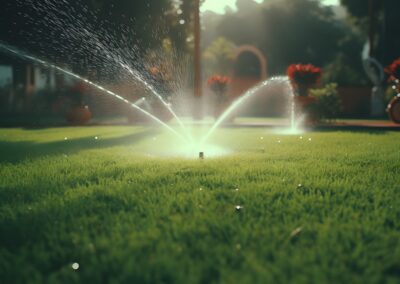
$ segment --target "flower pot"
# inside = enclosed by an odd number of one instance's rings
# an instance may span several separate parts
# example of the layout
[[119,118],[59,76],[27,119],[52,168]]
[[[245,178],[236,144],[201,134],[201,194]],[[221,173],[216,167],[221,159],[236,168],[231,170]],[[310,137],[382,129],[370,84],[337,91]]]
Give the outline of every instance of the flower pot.
[[398,95],[392,98],[388,105],[387,110],[388,113],[391,120],[396,123],[400,123],[400,94],[398,94]]
[[318,116],[313,106],[316,103],[317,99],[313,97],[307,96],[295,96],[294,99],[295,107],[295,111],[296,117],[306,116],[305,120],[307,124],[312,123],[316,123],[318,120]]
[[82,105],[78,105],[80,106],[73,106],[68,112],[66,116],[66,119],[69,124],[74,125],[83,125],[89,122],[92,116],[88,106]]
[[300,84],[298,85],[297,86],[297,93],[299,97],[308,97],[308,93],[311,86],[310,85],[306,85]]

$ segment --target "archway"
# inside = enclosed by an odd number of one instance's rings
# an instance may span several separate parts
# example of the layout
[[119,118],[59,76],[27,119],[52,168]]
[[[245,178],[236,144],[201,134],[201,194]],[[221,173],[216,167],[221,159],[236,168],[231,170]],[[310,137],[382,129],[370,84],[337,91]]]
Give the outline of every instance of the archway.
[[266,80],[268,76],[267,69],[267,62],[266,58],[260,50],[254,46],[250,45],[244,45],[239,47],[238,47],[235,53],[235,61],[234,66],[232,72],[232,82],[230,90],[231,101],[232,100],[246,92],[249,89],[261,81]]
[[[264,55],[259,49],[254,46],[250,45],[245,45],[238,47],[235,53],[235,61],[234,74],[232,75],[239,77],[243,76],[248,77],[253,76],[258,74],[259,80],[264,80],[268,77],[267,68],[267,61]],[[245,69],[239,70],[235,67],[244,67]],[[247,63],[247,66],[244,65]]]

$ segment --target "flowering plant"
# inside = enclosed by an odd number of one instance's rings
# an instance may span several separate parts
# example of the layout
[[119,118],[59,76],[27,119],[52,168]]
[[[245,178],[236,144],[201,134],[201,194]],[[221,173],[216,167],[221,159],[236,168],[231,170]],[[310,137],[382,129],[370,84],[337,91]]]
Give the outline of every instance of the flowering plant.
[[291,81],[297,85],[313,85],[317,83],[320,79],[322,74],[322,72],[321,68],[315,67],[314,65],[310,64],[291,64],[287,69],[287,74]]
[[399,58],[395,60],[390,64],[390,65],[385,68],[385,72],[391,76],[397,79],[400,79],[400,58]]
[[218,94],[223,94],[227,89],[227,87],[231,80],[230,79],[228,76],[214,75],[208,79],[207,84],[211,90]]
[[389,80],[400,80],[400,58],[399,58],[395,60],[390,64],[390,65],[385,68],[385,72],[390,76]]

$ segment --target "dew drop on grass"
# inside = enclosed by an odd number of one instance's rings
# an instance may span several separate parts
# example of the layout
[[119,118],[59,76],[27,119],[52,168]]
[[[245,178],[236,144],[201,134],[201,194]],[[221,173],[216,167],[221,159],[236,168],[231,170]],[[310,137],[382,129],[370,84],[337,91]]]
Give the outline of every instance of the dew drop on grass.
[[201,191],[204,189],[201,187],[198,189]]
[[300,185],[299,183],[297,187],[300,188],[304,186],[300,183]]
[[64,140],[68,140],[68,137],[64,137]]
[[312,138],[309,138],[308,141],[312,141]]
[[96,136],[93,138],[96,140],[98,140],[98,137]]
[[241,211],[243,208],[244,207],[240,205],[236,205],[235,207],[236,211]]
[[72,269],[77,270],[79,269],[79,263],[76,262],[72,264]]

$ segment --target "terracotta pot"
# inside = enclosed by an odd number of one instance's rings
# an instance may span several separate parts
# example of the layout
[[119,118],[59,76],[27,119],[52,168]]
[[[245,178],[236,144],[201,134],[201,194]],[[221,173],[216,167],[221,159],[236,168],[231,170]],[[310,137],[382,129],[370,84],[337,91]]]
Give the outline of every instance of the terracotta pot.
[[79,106],[73,106],[68,112],[66,116],[66,118],[67,122],[73,125],[83,125],[89,122],[92,116],[92,115],[88,107],[89,106],[81,105]]
[[398,94],[398,95],[392,98],[388,105],[387,110],[388,113],[391,120],[396,123],[400,123],[400,94]]
[[316,98],[308,96],[296,96],[295,99],[296,108],[299,108],[300,112],[302,110],[307,110],[305,109],[311,105],[311,104],[316,102]]
[[297,86],[297,92],[299,97],[308,97],[308,95],[309,89],[313,86],[309,85],[299,84]]
[[306,122],[309,123],[314,123],[318,121],[318,116],[314,109],[312,109],[312,104],[314,104],[317,100],[316,98],[308,96],[296,96],[295,98],[294,96],[295,104],[295,110],[296,116],[306,115]]

